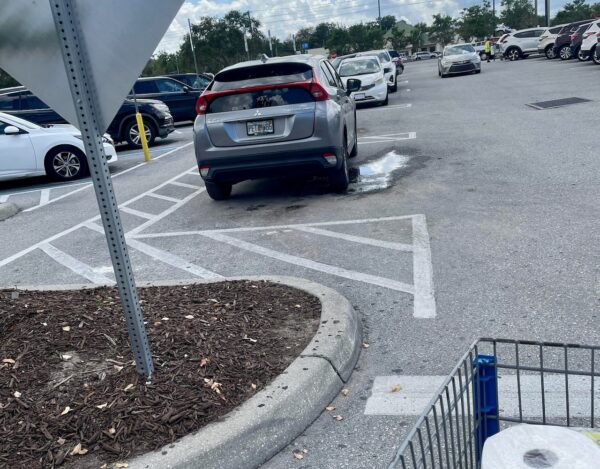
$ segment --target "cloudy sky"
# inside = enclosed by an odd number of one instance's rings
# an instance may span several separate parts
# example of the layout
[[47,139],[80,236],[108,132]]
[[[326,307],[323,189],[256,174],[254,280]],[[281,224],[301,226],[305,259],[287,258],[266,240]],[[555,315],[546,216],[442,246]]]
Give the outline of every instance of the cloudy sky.
[[[187,29],[188,18],[193,22],[204,16],[221,16],[233,9],[250,12],[261,21],[265,33],[269,28],[272,35],[284,40],[301,27],[313,26],[321,22],[332,22],[346,24],[372,20],[378,16],[377,0],[296,0],[289,2],[278,0],[186,0],[156,51],[175,51]],[[430,23],[433,14],[440,13],[457,16],[462,8],[482,3],[482,0],[380,0],[382,16],[391,14],[404,19],[413,24],[420,21]],[[552,0],[552,13],[568,0]],[[543,13],[544,0],[538,0],[540,13]],[[498,8],[502,0],[495,0]]]

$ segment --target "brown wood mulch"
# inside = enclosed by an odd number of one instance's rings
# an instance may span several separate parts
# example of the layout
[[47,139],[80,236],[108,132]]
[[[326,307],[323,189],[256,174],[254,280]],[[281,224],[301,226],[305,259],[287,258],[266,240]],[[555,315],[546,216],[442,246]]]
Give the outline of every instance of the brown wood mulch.
[[57,292],[17,292],[0,289],[0,467],[20,468],[77,467],[114,467],[132,457],[159,448],[216,420],[256,393],[287,367],[302,351],[316,332],[321,308],[318,299],[304,292],[269,282],[234,281],[212,284],[139,289],[156,372],[149,384],[139,377],[134,366],[118,295],[114,288]]

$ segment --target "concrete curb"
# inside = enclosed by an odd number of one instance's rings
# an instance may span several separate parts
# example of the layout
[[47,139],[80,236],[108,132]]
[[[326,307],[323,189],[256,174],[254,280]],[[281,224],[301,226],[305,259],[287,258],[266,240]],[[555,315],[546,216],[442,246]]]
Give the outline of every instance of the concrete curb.
[[[349,378],[360,353],[361,339],[361,324],[355,311],[347,299],[334,290],[310,281],[293,277],[271,276],[252,276],[205,280],[139,283],[138,286],[170,286],[220,282],[234,280],[268,281],[285,285],[305,291],[320,299],[322,306],[321,323],[313,339],[298,358],[268,386],[220,420],[157,451],[146,454],[129,461],[129,469],[189,469],[193,468],[212,469],[247,469],[256,468],[276,454],[291,442],[321,414],[325,406],[331,402]],[[17,290],[63,290],[96,288],[100,285],[85,284],[83,285],[18,287]]]
[[4,203],[0,203],[0,221],[3,221],[15,215],[19,212],[19,208],[13,203],[8,202]]

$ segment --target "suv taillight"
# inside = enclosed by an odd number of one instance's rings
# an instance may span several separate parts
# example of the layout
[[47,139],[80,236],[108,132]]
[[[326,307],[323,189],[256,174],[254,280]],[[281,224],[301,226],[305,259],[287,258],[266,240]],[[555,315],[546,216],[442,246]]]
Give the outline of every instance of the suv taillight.
[[199,96],[196,103],[196,113],[199,115],[206,115],[209,103],[209,102],[207,98],[203,96]]
[[309,91],[315,100],[316,101],[325,101],[329,99],[329,96],[327,92],[319,83],[315,82],[314,82],[310,84]]
[[570,38],[571,40],[575,40],[578,36],[578,34],[576,33],[574,33],[570,35]]
[[585,39],[595,33],[591,32],[585,32],[583,35],[583,39]]
[[599,32],[597,33],[596,34],[596,35],[599,39],[600,37],[600,32]]
[[543,35],[539,38],[539,42],[540,42],[547,38],[549,36]]

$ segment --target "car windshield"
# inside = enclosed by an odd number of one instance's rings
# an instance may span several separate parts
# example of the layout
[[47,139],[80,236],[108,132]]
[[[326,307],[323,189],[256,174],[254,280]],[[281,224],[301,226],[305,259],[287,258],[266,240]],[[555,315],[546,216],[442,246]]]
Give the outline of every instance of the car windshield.
[[349,62],[343,62],[340,67],[339,74],[342,78],[343,77],[362,75],[371,74],[376,73],[380,71],[380,67],[376,59],[366,59],[362,60],[358,60]]
[[0,115],[0,119],[1,119],[6,123],[11,126],[13,122],[14,123],[23,127],[30,129],[37,129],[41,128],[41,127],[33,123],[15,116],[11,115],[9,116],[10,120],[10,121],[6,120],[6,121],[2,118],[5,116]]
[[444,56],[460,55],[473,53],[475,51],[472,45],[468,44],[464,44],[466,45],[461,45],[451,46],[447,47],[444,51]]

